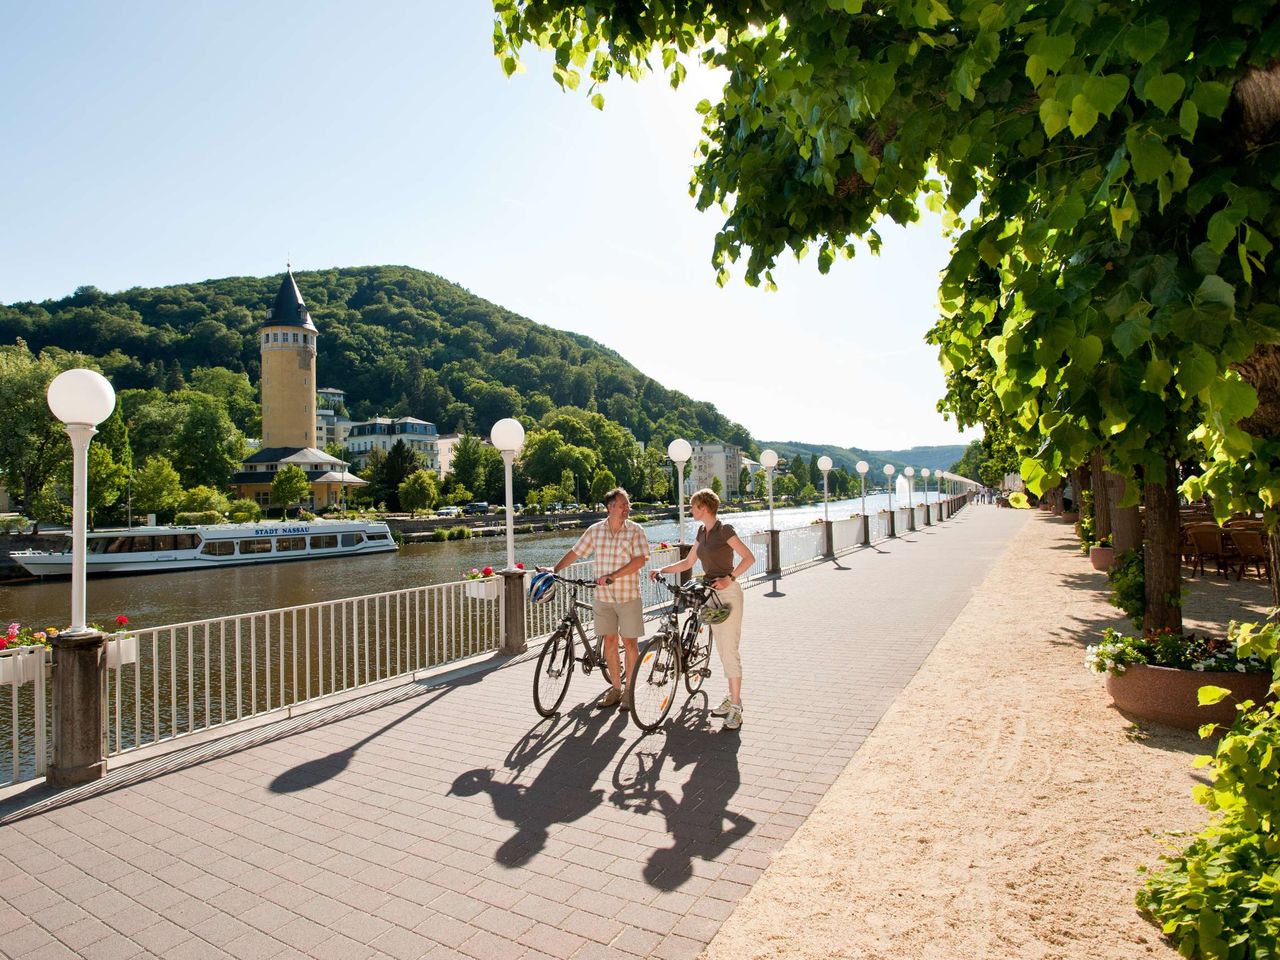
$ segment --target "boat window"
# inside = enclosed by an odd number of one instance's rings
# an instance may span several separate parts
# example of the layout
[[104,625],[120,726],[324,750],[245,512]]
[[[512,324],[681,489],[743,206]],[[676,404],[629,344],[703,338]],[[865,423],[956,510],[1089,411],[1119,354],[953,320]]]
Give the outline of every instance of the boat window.
[[114,539],[102,538],[92,540],[88,542],[88,552],[94,554],[99,554],[107,552]]
[[338,537],[332,533],[328,535],[319,535],[311,537],[311,549],[330,549],[338,547]]
[[281,537],[276,540],[276,552],[289,552],[306,550],[306,537]]
[[170,551],[174,549],[175,541],[175,537],[171,535],[161,535],[153,537],[154,543],[153,549],[157,551]]
[[385,533],[369,533],[366,538],[371,541],[380,541],[389,539],[389,534]]
[[181,550],[189,550],[199,546],[200,542],[199,536],[194,534],[184,534],[175,536],[175,548]]
[[359,545],[364,541],[364,534],[357,532],[355,533],[342,533],[341,538],[342,546],[347,547]]
[[106,553],[149,552],[152,548],[152,536],[124,536],[113,541],[107,549]]
[[202,546],[201,554],[209,556],[229,556],[234,554],[235,550],[235,545],[234,541],[228,540],[207,541]]
[[270,538],[256,538],[254,539],[245,539],[239,541],[239,551],[241,555],[250,554],[255,554],[270,553],[272,549],[272,542]]

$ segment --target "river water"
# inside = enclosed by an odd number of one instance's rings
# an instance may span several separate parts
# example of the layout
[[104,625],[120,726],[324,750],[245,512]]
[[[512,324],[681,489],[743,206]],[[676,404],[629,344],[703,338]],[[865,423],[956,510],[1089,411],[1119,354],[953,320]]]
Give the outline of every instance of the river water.
[[[505,566],[505,538],[491,537],[459,541],[405,544],[397,553],[132,576],[90,578],[87,590],[87,620],[112,630],[117,614],[125,614],[136,629],[299,605],[457,580],[473,567]],[[0,586],[0,620],[41,627],[66,625],[70,608],[70,585],[67,579]],[[529,567],[554,563],[575,542],[581,531],[523,534],[516,538],[516,559]],[[779,530],[803,526],[823,516],[823,504],[775,510],[775,521]],[[769,514],[767,510],[723,515],[743,535],[769,528]],[[674,520],[644,524],[652,544],[678,542],[678,525]],[[845,519],[862,508],[859,498],[832,502],[827,506],[831,520]],[[887,496],[879,494],[866,497],[868,511],[887,507]],[[692,538],[696,524],[686,516],[686,538]]]

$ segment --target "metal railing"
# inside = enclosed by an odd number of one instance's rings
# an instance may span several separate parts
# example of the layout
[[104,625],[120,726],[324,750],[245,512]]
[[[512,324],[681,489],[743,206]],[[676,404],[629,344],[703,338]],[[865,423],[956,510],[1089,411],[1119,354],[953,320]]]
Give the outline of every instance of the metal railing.
[[[8,782],[16,783],[44,776],[48,766],[52,741],[51,680],[51,651],[42,645],[18,647],[0,652],[0,755],[9,754],[9,763],[5,764],[10,774]],[[0,785],[7,781],[0,775]]]
[[885,539],[889,536],[889,519],[890,513],[886,510],[881,510],[869,516],[870,530],[870,542],[874,542]]
[[838,556],[848,552],[862,545],[863,541],[863,524],[865,517],[856,516],[851,518],[832,522],[832,529],[833,551]]
[[[526,635],[530,638],[542,637],[550,634],[567,611],[569,592],[561,588],[551,600],[545,603],[534,604],[525,596],[525,613]],[[651,549],[649,561],[640,572],[641,601],[647,616],[651,613],[656,616],[657,609],[670,597],[660,586],[649,579],[648,571],[676,562],[679,558],[679,547],[669,547],[665,549]],[[572,579],[591,579],[596,575],[592,559],[586,559],[570,565],[561,571],[562,576]],[[589,626],[593,621],[590,611],[580,611],[583,624]],[[581,601],[590,603],[592,597],[588,591],[578,595]]]
[[825,550],[825,531],[822,523],[813,523],[803,527],[787,529],[779,531],[779,568],[784,573],[822,558]]

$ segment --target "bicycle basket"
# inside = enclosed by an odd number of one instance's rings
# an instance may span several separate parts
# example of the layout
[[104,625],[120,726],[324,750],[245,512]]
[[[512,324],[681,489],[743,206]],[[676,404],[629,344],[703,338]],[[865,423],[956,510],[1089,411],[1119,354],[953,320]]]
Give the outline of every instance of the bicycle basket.
[[701,609],[700,616],[703,623],[711,625],[718,625],[724,623],[731,616],[732,606],[720,600],[716,595],[712,594],[706,605]]
[[549,571],[539,571],[532,576],[528,589],[528,596],[532,603],[546,603],[552,600],[556,594],[558,585],[554,575]]

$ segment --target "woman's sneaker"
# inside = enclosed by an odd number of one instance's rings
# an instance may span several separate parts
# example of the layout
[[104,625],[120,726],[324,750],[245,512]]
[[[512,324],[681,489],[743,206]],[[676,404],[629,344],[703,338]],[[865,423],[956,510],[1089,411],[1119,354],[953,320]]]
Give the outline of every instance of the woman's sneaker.
[[733,705],[731,699],[726,696],[720,705],[715,708],[711,711],[711,715],[717,717],[726,717],[729,713]]
[[725,717],[722,730],[735,731],[741,727],[743,722],[743,710],[740,706],[730,704],[729,711]]

